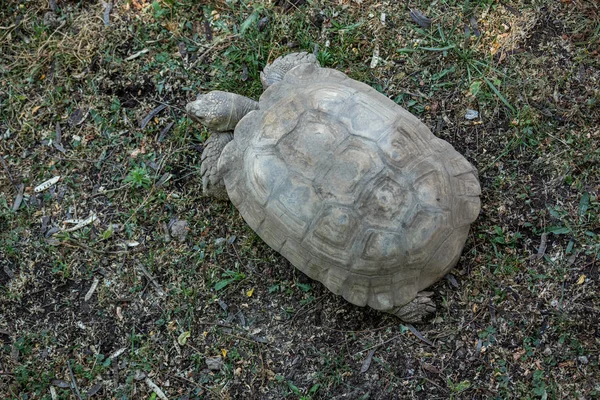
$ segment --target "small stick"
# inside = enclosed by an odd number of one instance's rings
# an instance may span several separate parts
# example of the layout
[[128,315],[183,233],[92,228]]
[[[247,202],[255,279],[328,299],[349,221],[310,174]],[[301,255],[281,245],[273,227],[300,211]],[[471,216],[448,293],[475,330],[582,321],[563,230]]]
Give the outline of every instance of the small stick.
[[167,295],[159,284],[149,272],[141,263],[137,263],[137,265],[150,282],[154,285],[159,295],[162,296]]
[[16,182],[15,182],[13,177],[10,172],[10,170],[6,162],[2,156],[0,156],[0,161],[1,161],[9,179],[15,188],[15,189],[19,190],[18,189]]
[[62,245],[73,248],[78,248],[90,251],[99,254],[128,254],[133,252],[122,250],[124,251],[114,251],[98,250],[81,243],[79,243],[71,239],[69,240],[59,242],[60,245]]
[[68,367],[70,375],[72,385],[72,389],[73,389],[76,396],[79,400],[82,400],[82,398],[80,394],[79,389],[76,382],[70,363],[70,360],[68,360]]

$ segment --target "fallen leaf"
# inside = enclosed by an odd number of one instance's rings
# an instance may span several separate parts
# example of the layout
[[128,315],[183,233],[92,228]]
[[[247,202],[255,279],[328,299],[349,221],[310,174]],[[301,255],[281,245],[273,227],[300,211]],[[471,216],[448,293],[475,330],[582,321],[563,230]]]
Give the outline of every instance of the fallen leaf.
[[478,27],[477,20],[473,17],[471,17],[470,20],[470,24],[473,29],[473,32],[476,37],[480,37],[481,36],[481,32]]
[[91,224],[95,221],[96,221],[98,217],[95,213],[92,213],[89,217],[84,220],[68,220],[63,222],[63,224],[70,223],[76,223],[73,227],[65,229],[63,229],[63,232],[70,232],[78,230],[86,226]]
[[574,366],[574,362],[573,360],[569,360],[558,364],[558,366],[562,368],[568,367],[572,367]]
[[170,130],[174,124],[174,122],[170,122],[164,129],[162,129],[160,133],[158,138],[158,142],[162,142],[167,134]]
[[68,120],[68,124],[71,126],[75,126],[79,125],[86,119],[89,114],[89,109],[84,110],[80,108],[78,108],[71,114]]
[[246,295],[249,297],[251,297],[252,296],[254,292],[254,288],[251,288],[251,289],[247,291]]
[[140,126],[141,129],[144,129],[149,122],[157,115],[166,108],[167,108],[167,104],[162,104],[150,111],[148,115],[141,121]]
[[146,383],[161,400],[168,400],[168,398],[165,394],[150,378],[146,378],[145,381]]
[[100,383],[98,383],[94,385],[87,391],[87,397],[90,397],[96,394],[102,388],[102,384]]
[[66,381],[58,379],[53,379],[51,382],[51,384],[57,387],[62,388],[70,388],[70,383]]
[[41,192],[49,188],[55,184],[60,180],[60,176],[56,176],[46,181],[34,188],[34,192],[37,193]]
[[189,331],[184,331],[186,332],[181,333],[178,338],[178,343],[183,346],[184,345],[186,344],[187,340],[191,335],[191,332]]
[[426,338],[411,324],[407,324],[406,327],[418,338],[425,343],[433,347],[435,347],[435,346],[431,341]]
[[372,349],[368,352],[367,356],[363,362],[360,371],[360,373],[362,373],[366,372],[369,368],[371,364],[373,356],[376,350],[377,349]]
[[420,26],[423,28],[428,28],[430,27],[432,22],[431,19],[426,16],[420,11],[416,9],[410,9],[410,16],[413,20],[415,22]]
[[514,354],[513,352],[513,357],[514,361],[516,361],[520,359],[526,352],[527,351],[523,349],[519,349],[521,350],[517,350]]
[[24,185],[23,184],[19,184],[17,187],[17,195],[13,204],[12,210],[16,212],[19,208],[22,202],[23,198]]
[[86,302],[90,300],[97,287],[99,283],[99,279],[96,277],[94,279],[90,288],[86,294],[84,298],[85,303]]
[[225,357],[226,359],[228,351],[225,349],[221,349],[221,353],[224,359]]
[[584,274],[582,274],[579,278],[577,282],[578,285],[580,285],[584,283],[586,278],[586,275]]
[[142,150],[140,149],[137,149],[133,150],[130,154],[130,155],[132,158],[136,158],[141,152],[142,154]]
[[536,257],[537,259],[541,259],[544,255],[547,247],[547,238],[548,234],[545,232],[543,233],[542,234],[540,240],[540,245],[537,252]]
[[438,368],[430,364],[426,363],[422,363],[422,365],[423,369],[429,372],[437,374],[440,374],[441,372]]

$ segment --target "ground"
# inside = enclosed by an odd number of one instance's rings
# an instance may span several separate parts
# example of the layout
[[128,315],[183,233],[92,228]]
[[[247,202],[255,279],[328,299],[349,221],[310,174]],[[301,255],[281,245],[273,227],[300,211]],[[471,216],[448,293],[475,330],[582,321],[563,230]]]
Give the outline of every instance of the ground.
[[[600,5],[588,0],[445,0],[431,1],[312,0],[130,1],[99,2],[11,0],[2,3],[0,21],[0,399],[297,399],[600,398],[600,90]],[[377,311],[352,306],[302,274],[255,236],[231,204],[201,197],[200,155],[208,133],[185,116],[183,106],[198,94],[218,88],[257,98],[261,91],[258,73],[267,62],[293,51],[314,51],[321,63],[369,84],[412,112],[477,167],[482,188],[482,208],[456,269],[432,288],[438,310],[426,323],[412,326]]]

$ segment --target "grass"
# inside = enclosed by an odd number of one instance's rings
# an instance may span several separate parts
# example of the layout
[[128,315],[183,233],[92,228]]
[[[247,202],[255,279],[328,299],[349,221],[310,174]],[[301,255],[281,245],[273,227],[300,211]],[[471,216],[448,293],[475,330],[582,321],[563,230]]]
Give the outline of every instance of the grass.
[[[600,76],[600,9],[592,2],[464,0],[412,1],[409,5],[432,20],[430,28],[417,25],[404,2],[306,1],[116,1],[105,27],[102,8],[85,2],[61,2],[50,19],[46,2],[10,0],[0,9],[0,214],[0,397],[8,399],[67,399],[75,396],[125,399],[160,398],[148,382],[157,386],[169,399],[220,398],[360,399],[407,398],[592,398],[600,396],[599,354],[600,172],[600,96],[597,85]],[[257,99],[262,91],[259,74],[266,63],[292,51],[315,52],[320,62],[367,83],[412,112],[477,166],[482,187],[482,212],[472,230],[461,260],[450,276],[434,286],[439,311],[429,322],[416,327],[431,347],[395,318],[352,306],[297,271],[249,229],[232,205],[200,197],[200,154],[209,133],[186,118],[182,108],[200,92],[225,89]],[[96,220],[67,233],[65,220],[84,220],[93,214]],[[32,189],[56,175],[61,180],[39,194]],[[176,220],[188,221],[183,233],[173,231]],[[220,358],[220,368],[210,369],[207,360]],[[478,112],[475,119],[465,119],[470,109]]]

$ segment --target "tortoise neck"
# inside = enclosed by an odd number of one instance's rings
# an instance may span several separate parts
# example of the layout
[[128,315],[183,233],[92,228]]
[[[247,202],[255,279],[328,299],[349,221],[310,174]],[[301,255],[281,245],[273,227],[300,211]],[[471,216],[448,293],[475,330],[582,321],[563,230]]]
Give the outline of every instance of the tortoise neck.
[[246,97],[236,94],[232,94],[231,109],[229,115],[228,127],[230,127],[230,129],[234,129],[237,124],[245,115],[254,110],[258,110],[258,102]]

